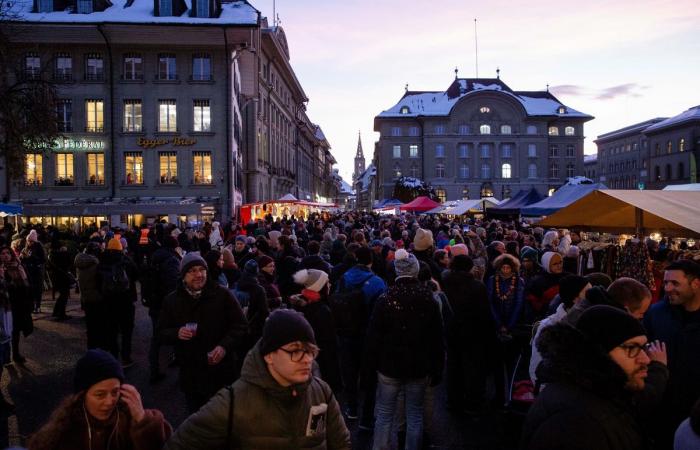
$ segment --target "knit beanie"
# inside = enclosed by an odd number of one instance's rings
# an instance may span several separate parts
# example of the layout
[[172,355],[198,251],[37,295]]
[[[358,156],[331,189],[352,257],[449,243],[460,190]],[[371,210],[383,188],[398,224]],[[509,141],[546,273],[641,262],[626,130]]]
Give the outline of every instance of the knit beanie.
[[309,343],[316,344],[314,333],[312,328],[302,313],[289,309],[277,309],[271,313],[264,324],[262,337],[259,344],[260,352],[263,356],[275,351],[281,347],[287,344],[298,341],[305,343]]
[[416,232],[413,243],[414,243],[414,249],[417,251],[422,251],[430,248],[434,243],[432,231],[419,228]]
[[570,305],[588,283],[586,278],[576,275],[566,275],[559,280],[559,294],[561,299],[565,304]]
[[639,336],[644,336],[646,333],[641,323],[624,310],[610,306],[604,305],[600,305],[590,307],[584,311],[577,322],[576,327],[580,331],[599,346],[606,354],[619,345],[632,338]]
[[329,277],[327,273],[320,270],[312,269],[304,269],[295,273],[293,277],[296,283],[304,286],[304,288],[312,291],[319,292],[328,282]]
[[553,252],[545,252],[542,256],[541,260],[541,264],[543,268],[547,273],[551,273],[550,268],[550,263],[553,257],[557,256],[555,255],[562,256],[557,253]]
[[208,266],[206,262],[201,256],[199,252],[189,252],[182,258],[180,266],[180,274],[183,278],[187,272],[194,266],[202,266],[206,269],[208,269]]
[[279,247],[279,239],[282,234],[281,232],[276,230],[268,231],[268,235],[270,240],[270,245],[275,248]]
[[274,263],[274,259],[267,255],[263,255],[259,257],[258,256],[257,261],[258,265],[260,269],[262,269],[268,265],[272,263]]
[[417,258],[413,254],[409,253],[404,249],[400,249],[396,251],[394,258],[394,266],[397,278],[404,276],[417,277],[419,272],[419,264]]
[[101,349],[90,349],[83,357],[78,360],[75,371],[74,382],[74,386],[75,392],[85,391],[95,384],[107,379],[116,378],[122,383],[124,380],[124,374],[121,364],[109,353]]
[[173,249],[173,250],[179,247],[179,243],[177,239],[175,237],[171,236],[166,236],[163,241],[164,247],[169,249]]
[[461,244],[455,244],[450,247],[450,251],[453,257],[460,255],[468,255],[468,247],[464,244],[459,243]]
[[114,238],[110,239],[107,245],[107,250],[110,250],[123,251],[123,247],[119,239],[112,237]]
[[235,239],[236,242],[244,242],[242,243],[247,244],[247,237],[242,235],[237,235]]
[[38,237],[37,232],[35,229],[32,229],[27,236],[26,239],[29,242],[36,242],[38,241]]
[[529,260],[530,261],[537,262],[538,257],[538,253],[537,250],[529,246],[525,246],[521,249],[520,253],[520,257],[521,261]]
[[474,265],[472,259],[468,255],[464,254],[460,254],[453,257],[450,263],[450,269],[453,270],[463,271],[470,272],[473,268]]
[[588,281],[594,287],[599,286],[606,289],[613,283],[611,277],[604,273],[600,272],[594,272],[586,275],[585,277]]
[[244,266],[244,272],[251,275],[255,276],[258,274],[259,268],[257,263],[255,260],[251,259],[246,262]]

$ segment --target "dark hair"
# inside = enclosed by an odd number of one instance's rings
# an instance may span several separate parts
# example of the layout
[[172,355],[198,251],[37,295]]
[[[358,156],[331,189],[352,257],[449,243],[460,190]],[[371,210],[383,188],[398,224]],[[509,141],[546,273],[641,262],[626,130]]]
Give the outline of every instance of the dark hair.
[[438,250],[436,250],[433,255],[433,259],[436,263],[440,264],[440,260],[441,260],[447,255],[447,251],[440,249]]
[[313,255],[318,254],[320,251],[320,245],[318,241],[312,240],[307,244],[307,248],[308,254]]
[[454,271],[463,271],[470,272],[473,268],[474,265],[472,259],[467,255],[456,255],[451,260],[449,268]]
[[643,299],[651,297],[651,293],[648,287],[640,282],[634,279],[626,277],[621,277],[616,280],[608,287],[607,291],[614,301],[629,308],[631,310],[637,310],[641,306]]
[[687,260],[677,260],[669,264],[665,269],[665,271],[678,270],[682,271],[687,278],[691,281],[696,278],[700,278],[700,264],[694,262],[694,261],[685,259]]
[[355,255],[359,264],[367,265],[372,263],[373,258],[372,257],[372,252],[370,248],[365,246],[362,246],[355,251]]
[[419,281],[424,282],[430,281],[432,277],[432,272],[429,265],[424,261],[419,261],[419,270],[418,275],[417,277]]

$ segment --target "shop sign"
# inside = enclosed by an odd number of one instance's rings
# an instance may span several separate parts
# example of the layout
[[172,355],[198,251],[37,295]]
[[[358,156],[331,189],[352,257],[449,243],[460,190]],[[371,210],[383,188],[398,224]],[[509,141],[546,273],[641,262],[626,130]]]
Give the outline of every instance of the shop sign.
[[192,138],[174,137],[172,139],[160,138],[148,138],[138,137],[136,144],[140,147],[148,149],[149,148],[153,148],[164,145],[170,144],[173,146],[189,146],[197,144],[197,140]]
[[[104,151],[106,147],[106,144],[104,140],[85,139],[58,138],[50,148],[53,152],[74,151]],[[43,149],[47,149],[48,145],[40,146]]]

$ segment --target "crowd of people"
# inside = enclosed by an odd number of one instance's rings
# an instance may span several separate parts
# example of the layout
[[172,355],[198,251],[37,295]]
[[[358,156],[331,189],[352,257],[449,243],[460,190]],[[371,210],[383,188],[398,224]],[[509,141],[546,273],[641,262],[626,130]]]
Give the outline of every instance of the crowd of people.
[[[24,363],[19,341],[32,333],[32,314],[40,311],[44,289],[57,294],[52,313],[56,320],[67,320],[66,303],[76,286],[85,318],[88,352],[76,369],[76,390],[29,442],[29,449],[98,448],[149,448],[351,448],[347,421],[358,421],[359,430],[373,433],[372,449],[424,449],[433,438],[432,419],[435,387],[445,382],[448,411],[455,416],[477,416],[495,411],[526,413],[519,445],[524,449],[700,449],[700,263],[686,243],[629,240],[625,245],[643,246],[642,272],[655,276],[625,277],[625,266],[603,273],[581,257],[585,246],[580,234],[566,230],[547,230],[516,221],[343,213],[259,220],[244,224],[214,222],[197,229],[164,223],[127,229],[91,226],[78,235],[51,227],[3,228],[0,238],[0,363]],[[164,380],[161,352],[173,353],[190,416],[174,433],[159,411],[144,411],[138,391],[123,381],[132,364],[131,343],[138,301],[148,308],[153,327],[148,363],[151,384]],[[0,396],[0,410],[10,411],[14,406]]]

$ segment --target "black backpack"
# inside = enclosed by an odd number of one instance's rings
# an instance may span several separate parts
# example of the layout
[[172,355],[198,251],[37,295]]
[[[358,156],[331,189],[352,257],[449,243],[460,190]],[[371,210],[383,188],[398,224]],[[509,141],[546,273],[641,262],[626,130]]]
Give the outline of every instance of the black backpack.
[[364,333],[366,326],[366,315],[365,298],[363,290],[364,287],[375,274],[370,273],[362,282],[350,289],[345,288],[344,278],[341,278],[341,283],[337,291],[330,296],[329,302],[332,313],[337,334],[340,336],[356,336]]
[[102,290],[103,295],[112,296],[119,296],[129,293],[130,283],[124,264],[120,262],[103,268],[100,272],[101,276]]

